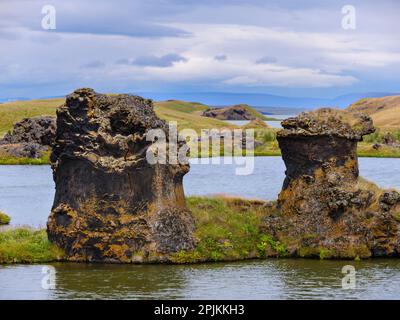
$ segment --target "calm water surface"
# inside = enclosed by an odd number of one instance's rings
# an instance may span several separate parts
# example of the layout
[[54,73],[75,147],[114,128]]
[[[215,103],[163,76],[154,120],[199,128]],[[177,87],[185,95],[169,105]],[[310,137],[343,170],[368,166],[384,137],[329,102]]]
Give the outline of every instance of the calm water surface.
[[[190,171],[184,178],[185,191],[187,195],[207,195],[224,194],[252,198],[271,200],[276,199],[283,183],[285,166],[280,157],[254,157],[254,172],[249,175],[235,175],[236,169],[243,167],[242,158],[235,158],[232,164],[224,164],[224,158],[218,158],[213,160],[222,164],[192,164]],[[54,186],[50,166],[0,166],[0,209],[12,216],[12,225],[45,226],[52,205],[54,194]],[[378,158],[360,158],[360,174],[370,180],[385,188],[395,188],[400,189],[400,159]],[[202,161],[209,162],[209,158]]]
[[[263,121],[270,126],[268,127],[275,128],[282,128],[280,119],[281,120],[287,119],[287,118],[295,116],[296,115],[266,115],[267,117],[271,117],[276,119],[278,119],[273,121],[267,120]],[[224,120],[227,122],[235,125],[242,126],[247,124],[251,121],[243,120]]]
[[[42,288],[43,270],[44,265],[34,265],[0,266],[0,299],[89,299],[93,298],[118,299],[174,299],[178,298],[199,299],[400,299],[400,260],[340,261],[333,261],[269,259],[262,261],[257,260],[234,263],[220,263],[185,266],[153,265],[125,265],[51,264],[56,273],[56,289],[46,290]],[[281,187],[284,176],[284,165],[280,157],[255,157],[254,172],[250,175],[239,176],[235,174],[236,165],[192,164],[190,173],[185,176],[184,181],[186,194],[193,195],[227,194],[260,199],[275,199]],[[14,225],[44,226],[52,204],[54,193],[54,186],[49,166],[0,166],[0,208],[11,216]],[[400,189],[400,159],[360,158],[360,174],[384,188],[395,187]],[[356,289],[346,290],[341,287],[342,267],[348,264],[353,264],[357,272]]]
[[[0,266],[0,299],[200,299],[400,299],[400,260],[378,260],[357,262],[353,261],[326,261],[297,259],[271,259],[269,260],[256,260],[233,263],[219,263],[182,266],[178,265],[110,265],[70,264]],[[351,263],[356,268],[356,289],[342,289],[342,267]],[[55,267],[55,289],[47,290],[42,288],[43,267]]]

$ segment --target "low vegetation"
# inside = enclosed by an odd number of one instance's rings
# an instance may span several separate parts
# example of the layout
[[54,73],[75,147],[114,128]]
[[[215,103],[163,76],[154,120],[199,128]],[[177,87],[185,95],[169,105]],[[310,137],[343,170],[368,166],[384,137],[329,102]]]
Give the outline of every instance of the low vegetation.
[[10,223],[11,219],[8,215],[1,211],[0,212],[0,225],[8,225]]
[[155,108],[164,109],[174,110],[177,111],[186,113],[190,113],[200,115],[202,114],[202,112],[210,108],[210,107],[201,103],[195,102],[189,102],[177,100],[165,100],[167,101],[163,101],[155,102]]
[[232,198],[220,197],[216,198],[194,197],[188,197],[187,203],[194,216],[196,223],[196,230],[195,235],[198,240],[198,244],[195,250],[186,252],[182,251],[177,253],[172,256],[172,261],[176,263],[189,263],[205,261],[226,261],[253,258],[262,258],[266,256],[286,256],[287,252],[284,245],[276,242],[268,235],[261,232],[260,227],[262,215],[265,214],[265,201],[247,200],[237,198]]
[[29,158],[19,158],[6,155],[0,153],[0,165],[42,165],[49,164],[50,162],[50,151],[43,153],[42,157],[38,158],[39,159]]
[[[286,256],[287,252],[284,245],[274,241],[270,236],[261,232],[260,227],[262,214],[265,209],[265,202],[256,200],[245,200],[237,198],[218,197],[214,198],[198,197],[187,197],[188,208],[192,211],[196,225],[196,236],[198,244],[195,250],[187,252],[182,251],[172,255],[173,263],[189,263],[207,261],[224,261],[254,258],[262,258],[266,256]],[[14,228],[0,232],[0,264],[19,263],[39,263],[63,260],[63,251],[48,241],[46,230],[36,230],[28,228]]]
[[60,99],[33,100],[27,101],[17,101],[8,103],[0,104],[0,137],[12,129],[13,125],[24,118],[28,118],[32,117],[45,115],[54,116],[56,115],[56,108],[61,105],[62,105],[65,99],[58,98]]
[[[201,116],[202,112],[210,107],[200,103],[175,100],[168,100],[166,101],[155,102],[154,106],[156,114],[161,118],[167,121],[177,121],[179,130],[186,129],[193,129],[197,134],[201,134],[201,129],[210,129],[214,128],[218,129],[227,128],[234,129],[239,127],[220,120]],[[0,137],[10,130],[15,122],[19,121],[26,117],[30,117],[42,115],[56,115],[56,108],[64,102],[63,98],[25,101],[19,101],[0,104]],[[384,139],[387,134],[391,135],[394,142],[400,144],[400,129],[397,127],[391,127],[388,123],[384,123],[376,132],[365,137],[363,142],[359,143],[358,148],[358,155],[361,157],[400,157],[400,147],[386,144],[384,143]],[[260,127],[255,129],[255,140],[262,144],[255,147],[254,156],[280,156],[281,154],[276,138],[277,129]],[[386,100],[382,98],[361,100],[352,105],[349,109],[361,111],[365,109],[371,110],[371,116],[379,115],[381,118],[383,113],[394,112],[397,108],[397,102],[400,97],[387,97]],[[49,163],[49,153],[45,153],[40,159],[16,158],[4,154],[0,154],[0,165],[13,164],[19,165],[30,164],[37,165]],[[223,150],[214,154],[210,153],[209,155],[224,155]],[[397,114],[388,118],[400,119]],[[249,112],[256,112],[258,116],[259,114],[256,110],[249,108]]]
[[36,230],[28,228],[18,228],[14,229],[10,229],[0,232],[0,264],[23,263],[40,263],[61,260],[63,256],[63,251],[51,243],[49,241],[45,230]]

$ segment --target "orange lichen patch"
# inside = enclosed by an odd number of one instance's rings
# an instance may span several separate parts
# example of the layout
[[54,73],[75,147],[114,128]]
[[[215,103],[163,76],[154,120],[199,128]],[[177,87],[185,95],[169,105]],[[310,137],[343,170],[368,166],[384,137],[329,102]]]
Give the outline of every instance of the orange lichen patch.
[[110,245],[109,245],[107,250],[104,253],[105,256],[110,256],[108,257],[116,258],[124,260],[129,260],[128,256],[127,258],[126,256],[126,252],[129,251],[129,246],[125,244],[120,245],[112,244]]

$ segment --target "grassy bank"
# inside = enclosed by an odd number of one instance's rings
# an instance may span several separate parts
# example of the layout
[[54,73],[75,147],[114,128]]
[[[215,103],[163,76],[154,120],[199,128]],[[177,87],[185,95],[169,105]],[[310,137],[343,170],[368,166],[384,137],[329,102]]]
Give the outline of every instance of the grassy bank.
[[[375,150],[369,147],[364,149],[359,147],[358,152],[358,156],[361,158],[366,157],[375,158],[400,158],[400,149],[393,149]],[[37,159],[24,158],[6,157],[0,157],[0,165],[50,165],[49,155],[46,155],[41,158]],[[281,153],[279,149],[275,149],[267,146],[267,148],[260,150],[254,150],[254,157],[269,156],[281,156]],[[218,156],[224,156],[224,152],[221,152]],[[240,157],[240,154],[235,155]]]
[[18,158],[5,155],[4,155],[0,153],[0,165],[43,165],[50,164],[50,151],[48,152],[43,153],[42,157],[37,159],[29,158]]
[[260,226],[262,217],[265,212],[266,201],[246,200],[238,198],[226,198],[222,197],[216,198],[194,197],[188,197],[187,202],[188,206],[192,212],[196,222],[196,230],[195,235],[198,240],[198,244],[195,250],[186,252],[182,251],[177,253],[172,256],[172,261],[176,263],[189,263],[207,261],[229,261],[253,258],[264,258],[266,255],[271,256],[286,256],[287,252],[285,246],[272,240],[270,236],[260,232]]
[[[263,212],[265,212],[265,202],[222,197],[216,198],[194,197],[187,197],[188,208],[192,211],[196,225],[195,235],[198,241],[197,247],[194,251],[186,252],[179,252],[171,256],[172,261],[176,263],[186,263],[206,261],[225,261],[252,258],[261,258],[267,256],[283,256],[287,254],[284,246],[274,241],[266,234],[262,234],[259,229]],[[27,228],[16,228],[0,232],[0,264],[21,263],[42,263],[62,260],[64,252],[49,242],[45,230],[35,230]]]
[[60,260],[62,258],[63,254],[62,250],[49,242],[45,230],[35,230],[27,228],[19,228],[15,229],[11,229],[0,232],[0,264],[23,263],[40,263]]

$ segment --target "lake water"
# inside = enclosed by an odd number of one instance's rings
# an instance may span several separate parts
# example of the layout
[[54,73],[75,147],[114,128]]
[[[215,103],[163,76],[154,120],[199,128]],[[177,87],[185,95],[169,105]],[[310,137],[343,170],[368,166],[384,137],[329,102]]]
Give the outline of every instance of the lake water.
[[[274,121],[269,120],[263,121],[267,124],[272,128],[276,128],[278,129],[282,128],[280,119],[281,120],[287,119],[287,118],[295,116],[296,115],[265,115],[268,117],[274,118],[279,120],[272,120]],[[235,125],[242,126],[247,124],[251,121],[245,120],[226,120],[224,121]]]
[[[254,171],[248,175],[236,175],[236,170],[243,167],[244,158],[238,157],[233,159],[232,164],[224,164],[224,158],[214,158],[215,164],[192,164],[190,171],[184,178],[184,186],[186,195],[207,195],[224,194],[256,199],[275,200],[283,184],[285,167],[281,157],[259,157],[251,158],[254,162]],[[44,227],[52,205],[54,194],[54,186],[50,166],[0,166],[0,209],[12,216],[12,225],[28,225],[38,227]],[[400,159],[382,158],[360,158],[360,174],[367,179],[375,182],[380,186],[386,188],[395,188],[400,189]],[[200,161],[210,162],[210,159],[203,159]]]
[[[400,299],[400,260],[341,261],[327,261],[296,259],[269,259],[267,260],[254,260],[231,263],[212,263],[193,265],[112,265],[59,263],[48,265],[34,265],[0,266],[0,299]],[[343,289],[342,284],[342,268],[346,265],[353,265],[356,271],[355,289]],[[42,288],[43,271],[47,271],[50,266],[55,272],[55,289]]]
[[[89,299],[93,298],[118,299],[274,299],[400,299],[400,260],[336,261],[326,261],[295,259],[270,259],[245,261],[234,263],[210,263],[184,266],[166,265],[111,265],[59,263],[47,265],[30,265],[0,266],[0,299]],[[254,162],[254,172],[249,175],[236,175],[235,170],[243,164],[192,164],[190,173],[185,176],[184,181],[186,195],[201,195],[224,194],[269,200],[276,198],[284,179],[284,165],[280,157],[255,157]],[[0,166],[0,209],[11,215],[13,225],[45,226],[54,196],[54,186],[49,166]],[[400,189],[400,159],[359,158],[361,175],[385,188],[394,187]],[[342,289],[342,267],[349,264],[356,268],[356,289]],[[52,268],[56,276],[56,285],[54,290],[42,289],[43,267]],[[217,158],[213,160],[223,162],[224,158]]]

